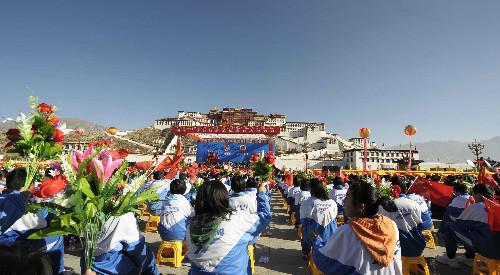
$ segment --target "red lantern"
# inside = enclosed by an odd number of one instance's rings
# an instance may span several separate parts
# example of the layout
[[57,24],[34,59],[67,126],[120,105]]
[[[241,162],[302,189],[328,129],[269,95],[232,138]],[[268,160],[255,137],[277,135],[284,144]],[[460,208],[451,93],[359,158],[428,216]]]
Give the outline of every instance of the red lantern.
[[371,130],[368,128],[362,128],[359,130],[359,134],[361,138],[369,138],[370,134],[371,134]]
[[118,131],[119,130],[115,127],[109,127],[107,130],[107,132],[111,135],[115,135]]
[[416,134],[417,130],[415,126],[411,125],[407,125],[404,129],[404,131],[405,135],[412,136]]

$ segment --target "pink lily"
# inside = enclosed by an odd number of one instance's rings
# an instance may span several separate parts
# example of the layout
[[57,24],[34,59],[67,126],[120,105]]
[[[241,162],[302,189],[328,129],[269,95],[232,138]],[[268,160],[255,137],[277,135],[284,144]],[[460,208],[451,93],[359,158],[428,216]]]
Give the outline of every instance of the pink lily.
[[76,170],[78,170],[81,163],[86,159],[91,156],[94,152],[93,147],[88,147],[84,152],[77,150],[73,150],[72,154],[71,155],[71,162],[73,166]]
[[109,153],[106,157],[103,153],[103,158],[101,159],[96,158],[92,159],[91,164],[92,162],[92,167],[98,179],[102,181],[103,184],[107,184],[106,183],[116,169],[117,169],[122,165],[123,161],[123,159],[119,159],[113,160],[112,156]]

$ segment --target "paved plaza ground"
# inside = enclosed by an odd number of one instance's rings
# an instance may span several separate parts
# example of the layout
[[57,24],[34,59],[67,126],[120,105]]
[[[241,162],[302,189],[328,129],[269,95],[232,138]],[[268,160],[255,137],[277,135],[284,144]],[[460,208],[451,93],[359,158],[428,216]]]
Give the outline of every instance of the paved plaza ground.
[[[281,200],[278,193],[274,193],[271,205],[273,216],[270,226],[271,237],[261,237],[257,244],[255,253],[256,263],[255,274],[259,275],[290,274],[310,274],[306,261],[301,258],[300,243],[298,239],[296,230],[291,226],[287,224],[286,217],[286,212],[281,204]],[[442,244],[438,243],[437,249],[425,249],[424,256],[431,270],[431,274],[442,275],[467,275],[472,273],[470,268],[464,265],[459,269],[446,266],[437,263],[434,259],[437,255],[441,255],[444,251]],[[75,271],[79,271],[79,257],[75,256],[79,253],[65,253],[65,265]],[[164,265],[160,265],[160,272],[165,275],[170,274],[188,274],[189,268],[187,267],[175,268]],[[152,250],[157,250],[161,241],[159,235],[155,233],[143,233]],[[263,260],[267,257],[270,260],[266,263],[262,263],[258,261]],[[141,224],[142,230],[145,224]],[[462,249],[457,253],[463,253]]]

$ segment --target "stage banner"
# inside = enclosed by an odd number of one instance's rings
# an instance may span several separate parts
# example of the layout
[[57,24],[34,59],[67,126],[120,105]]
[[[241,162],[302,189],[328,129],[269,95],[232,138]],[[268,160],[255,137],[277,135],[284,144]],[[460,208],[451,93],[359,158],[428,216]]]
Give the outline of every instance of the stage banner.
[[263,151],[265,156],[269,151],[269,143],[247,143],[225,142],[197,142],[197,149],[196,162],[206,162],[209,154],[216,154],[218,162],[244,162],[249,161],[252,154],[255,153],[261,155]]

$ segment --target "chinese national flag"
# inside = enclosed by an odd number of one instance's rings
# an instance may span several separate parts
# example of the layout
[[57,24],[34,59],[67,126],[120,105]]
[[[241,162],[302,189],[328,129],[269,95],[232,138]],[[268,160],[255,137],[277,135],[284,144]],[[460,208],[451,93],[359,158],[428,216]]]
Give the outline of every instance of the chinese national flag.
[[420,177],[417,178],[408,191],[408,193],[415,193],[420,195],[429,200],[434,204],[440,206],[445,207],[451,202],[452,198],[453,191],[453,187],[441,183],[436,181],[430,181],[426,179]]
[[484,198],[484,202],[487,210],[488,216],[488,224],[491,231],[493,231],[500,232],[500,206],[497,202]]
[[492,175],[486,172],[486,167],[483,167],[480,172],[478,176],[478,183],[485,184],[487,184],[494,188],[498,187],[498,183],[493,179]]

